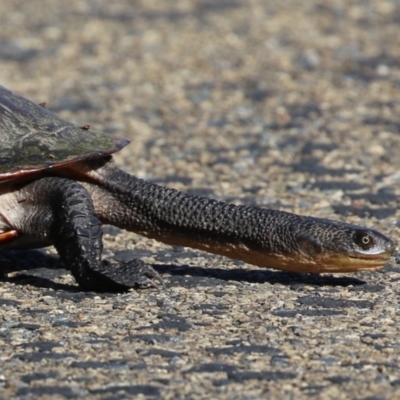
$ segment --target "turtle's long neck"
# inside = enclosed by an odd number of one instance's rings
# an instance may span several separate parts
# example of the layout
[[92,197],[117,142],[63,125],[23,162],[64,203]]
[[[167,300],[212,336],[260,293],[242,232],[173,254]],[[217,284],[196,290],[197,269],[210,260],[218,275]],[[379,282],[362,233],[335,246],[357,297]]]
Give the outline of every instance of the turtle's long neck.
[[[241,260],[255,265],[299,272],[339,272],[381,268],[388,259],[394,248],[394,242],[374,230],[341,222],[301,216],[280,211],[251,207],[239,206],[201,197],[190,196],[179,191],[140,180],[122,171],[106,160],[94,160],[81,165],[80,173],[85,186],[91,194],[97,215],[102,221],[172,245],[187,246]],[[355,243],[361,237],[371,239],[373,244],[370,251]]]
[[[254,265],[299,272],[341,272],[380,268],[386,263],[394,249],[394,242],[375,230],[342,222],[302,216],[274,210],[233,205],[206,198],[191,196],[176,190],[149,183],[136,178],[120,170],[107,159],[103,159],[74,163],[70,169],[55,171],[60,175],[70,178],[75,176],[87,189],[92,197],[96,213],[102,222],[111,224],[169,244],[186,246],[244,261]],[[362,239],[367,240],[373,244],[367,248]]]
[[[299,224],[302,217],[273,210],[233,205],[207,198],[191,196],[179,191],[140,180],[118,169],[113,164],[107,164],[93,173],[96,179],[101,181],[101,185],[85,184],[92,196],[96,212],[103,222],[170,244],[186,246],[242,260],[257,265],[266,265],[266,260],[259,260],[259,252],[282,255],[288,252],[292,252],[297,245],[286,238],[284,225]],[[268,256],[268,263],[272,266]]]

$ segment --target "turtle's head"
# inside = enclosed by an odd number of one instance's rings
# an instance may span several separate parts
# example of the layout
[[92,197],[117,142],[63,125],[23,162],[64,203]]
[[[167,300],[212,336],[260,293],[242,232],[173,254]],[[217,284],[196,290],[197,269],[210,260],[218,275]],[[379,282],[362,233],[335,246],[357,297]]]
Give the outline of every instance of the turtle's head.
[[304,261],[308,259],[313,261],[319,272],[347,272],[365,270],[376,270],[382,268],[389,260],[396,247],[396,242],[377,231],[369,228],[335,221],[313,218],[313,224],[309,226],[297,227],[298,236],[298,251],[305,257]]

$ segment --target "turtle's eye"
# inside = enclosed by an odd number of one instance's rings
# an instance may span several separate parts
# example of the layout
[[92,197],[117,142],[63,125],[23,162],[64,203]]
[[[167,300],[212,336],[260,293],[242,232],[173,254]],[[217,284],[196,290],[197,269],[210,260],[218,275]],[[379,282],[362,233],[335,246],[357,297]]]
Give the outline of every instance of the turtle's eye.
[[374,239],[370,233],[361,230],[356,232],[355,233],[353,237],[355,243],[360,247],[365,250],[369,249],[375,245],[375,243]]

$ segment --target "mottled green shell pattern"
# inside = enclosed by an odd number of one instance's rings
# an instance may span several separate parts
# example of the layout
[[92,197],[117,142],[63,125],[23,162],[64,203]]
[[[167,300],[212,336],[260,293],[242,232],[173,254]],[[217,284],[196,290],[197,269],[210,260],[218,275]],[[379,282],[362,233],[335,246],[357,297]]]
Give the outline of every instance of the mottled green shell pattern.
[[78,127],[61,119],[49,110],[26,99],[0,86],[0,180],[5,180],[56,167],[70,164],[80,160],[105,156],[114,153],[128,144],[129,140],[112,136],[108,134],[83,127]]

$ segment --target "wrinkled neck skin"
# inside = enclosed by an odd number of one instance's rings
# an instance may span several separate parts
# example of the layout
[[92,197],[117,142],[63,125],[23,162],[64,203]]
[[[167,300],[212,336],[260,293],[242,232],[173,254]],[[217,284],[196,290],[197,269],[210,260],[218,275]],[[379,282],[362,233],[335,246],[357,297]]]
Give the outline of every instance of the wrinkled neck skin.
[[[258,266],[296,272],[347,272],[361,270],[375,270],[381,268],[387,263],[394,248],[394,243],[383,235],[371,229],[328,220],[302,216],[275,210],[234,205],[206,198],[191,196],[179,191],[143,181],[120,170],[112,162],[100,159],[78,164],[59,174],[69,177],[74,173],[91,194],[96,212],[101,221],[171,245],[179,245],[194,248],[240,260]],[[371,249],[364,250],[355,244],[353,238],[355,232],[360,229],[372,235],[376,243]]]

